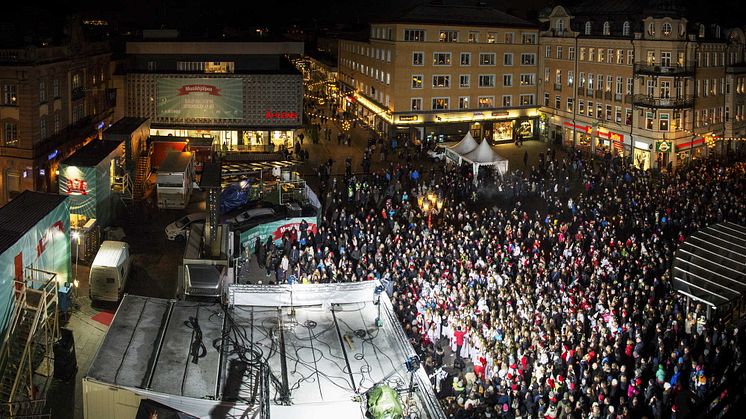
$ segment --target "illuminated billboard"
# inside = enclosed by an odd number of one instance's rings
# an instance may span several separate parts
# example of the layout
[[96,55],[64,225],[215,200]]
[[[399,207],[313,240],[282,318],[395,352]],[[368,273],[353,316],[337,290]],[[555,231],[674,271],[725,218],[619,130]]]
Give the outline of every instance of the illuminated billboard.
[[233,78],[162,78],[157,81],[157,117],[178,118],[229,119],[243,119],[243,88],[241,79]]

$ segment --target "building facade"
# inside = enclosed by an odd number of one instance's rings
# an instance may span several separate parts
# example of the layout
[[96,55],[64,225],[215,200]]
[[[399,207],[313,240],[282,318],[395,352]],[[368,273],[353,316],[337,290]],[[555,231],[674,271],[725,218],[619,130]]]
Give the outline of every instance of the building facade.
[[59,162],[96,135],[109,121],[115,93],[109,89],[110,75],[109,71],[110,53],[107,43],[88,43],[81,41],[67,45],[40,47],[30,46],[20,48],[0,50],[0,145],[0,204],[6,203],[25,190],[48,192],[56,190],[56,169]]
[[644,10],[629,3],[620,4],[618,10],[600,10],[594,5],[576,7],[573,11],[559,5],[540,19],[548,25],[540,34],[542,81],[540,91],[547,138],[598,156],[618,156],[643,169],[673,167],[714,152],[732,153],[740,143],[737,138],[744,136],[743,97],[744,36],[740,29],[726,31],[718,26],[691,22],[677,10]]
[[146,40],[126,43],[127,56],[124,73],[126,90],[124,115],[151,119],[151,135],[168,135],[186,137],[210,137],[223,148],[277,148],[292,145],[293,131],[302,126],[303,76],[285,57],[303,55],[303,44],[299,42],[190,42],[178,39]]
[[419,5],[397,20],[371,24],[369,40],[341,40],[339,48],[339,79],[342,91],[346,94],[346,110],[353,112],[381,134],[387,136],[399,135],[418,140],[428,139],[438,141],[460,139],[469,129],[477,139],[487,138],[492,142],[513,141],[516,137],[533,138],[537,135],[538,120],[538,26],[486,6],[457,6],[441,4]]

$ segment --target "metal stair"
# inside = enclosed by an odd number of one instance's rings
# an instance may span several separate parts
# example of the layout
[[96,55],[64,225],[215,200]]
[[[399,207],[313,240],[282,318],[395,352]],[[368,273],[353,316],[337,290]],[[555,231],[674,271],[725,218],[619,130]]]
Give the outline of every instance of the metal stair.
[[135,174],[133,196],[134,201],[139,201],[144,198],[146,185],[151,172],[151,162],[150,151],[138,157]]
[[[45,401],[42,393],[46,391],[46,383],[52,371],[52,344],[59,337],[57,319],[58,303],[56,274],[28,268],[26,278],[22,281],[14,280],[14,309],[9,320],[0,351],[0,418],[39,418],[50,417],[45,411]],[[47,377],[44,381],[34,380],[41,376]],[[46,374],[37,372],[45,370]]]

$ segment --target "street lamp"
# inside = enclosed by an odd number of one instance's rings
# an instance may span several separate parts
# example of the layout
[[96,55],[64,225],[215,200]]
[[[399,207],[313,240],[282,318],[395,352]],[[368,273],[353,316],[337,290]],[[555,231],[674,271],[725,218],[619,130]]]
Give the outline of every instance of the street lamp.
[[73,281],[73,287],[75,291],[79,285],[78,274],[79,251],[80,243],[80,234],[78,231],[74,231],[72,234],[73,239],[76,241],[76,248],[75,269],[75,273]]
[[427,220],[428,224],[428,229],[432,229],[432,217],[433,213],[437,214],[441,211],[444,205],[443,199],[438,196],[435,192],[430,191],[428,193],[418,196],[417,201],[418,205],[423,212],[428,216]]

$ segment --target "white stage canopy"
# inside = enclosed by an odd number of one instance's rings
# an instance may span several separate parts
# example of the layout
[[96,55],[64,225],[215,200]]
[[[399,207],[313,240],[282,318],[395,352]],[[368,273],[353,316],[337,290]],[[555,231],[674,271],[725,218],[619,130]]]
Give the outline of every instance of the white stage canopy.
[[501,176],[508,172],[508,160],[496,153],[485,138],[474,150],[461,156],[462,161],[471,163],[473,166],[475,182],[477,176],[478,170],[480,166],[493,166],[498,171]]
[[478,145],[473,137],[469,131],[460,142],[452,146],[445,148],[445,154],[447,158],[460,165],[462,161],[462,156],[476,149]]

